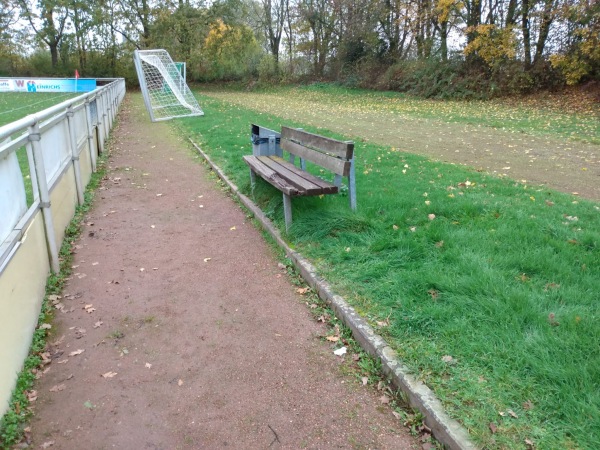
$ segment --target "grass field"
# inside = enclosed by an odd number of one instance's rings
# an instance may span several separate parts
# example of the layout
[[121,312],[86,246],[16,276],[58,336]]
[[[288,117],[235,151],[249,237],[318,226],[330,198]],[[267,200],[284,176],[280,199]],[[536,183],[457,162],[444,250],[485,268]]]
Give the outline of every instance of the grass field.
[[74,93],[52,93],[2,92],[0,95],[0,126],[1,126],[42,110],[66,100],[74,97],[78,95]]
[[[287,239],[312,261],[343,296],[393,345],[405,363],[436,393],[450,413],[468,428],[475,442],[486,448],[532,448],[578,448],[600,448],[600,226],[600,204],[506,178],[492,177],[465,167],[439,163],[389,147],[359,141],[356,146],[358,213],[350,213],[345,195],[294,199],[294,222]],[[182,120],[180,124],[246,193],[250,194],[248,169],[241,156],[250,153],[249,128],[251,122],[278,129],[283,123],[345,140],[348,136],[328,132],[326,122],[318,129],[302,121],[302,114],[291,120],[208,97],[199,100],[207,116]],[[260,182],[253,197],[283,230],[281,193]],[[554,112],[537,111],[539,124],[547,123]],[[550,132],[530,123],[533,134]],[[317,96],[312,99],[314,111],[321,107]],[[488,120],[475,115],[470,120]]]

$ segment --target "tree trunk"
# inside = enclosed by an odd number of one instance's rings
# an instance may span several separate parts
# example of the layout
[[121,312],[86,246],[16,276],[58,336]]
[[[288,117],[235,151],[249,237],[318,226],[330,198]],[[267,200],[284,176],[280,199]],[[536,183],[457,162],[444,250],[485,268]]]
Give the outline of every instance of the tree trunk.
[[522,28],[524,51],[524,66],[527,71],[531,66],[531,42],[530,38],[529,17],[529,0],[522,0]]

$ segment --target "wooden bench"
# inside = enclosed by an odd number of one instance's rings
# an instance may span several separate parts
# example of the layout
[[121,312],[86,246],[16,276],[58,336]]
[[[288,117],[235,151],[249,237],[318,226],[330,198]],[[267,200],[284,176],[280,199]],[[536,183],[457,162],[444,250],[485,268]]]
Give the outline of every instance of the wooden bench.
[[[244,156],[244,161],[250,166],[252,187],[254,186],[258,175],[283,193],[284,212],[286,229],[287,231],[292,222],[291,197],[308,196],[315,196],[338,193],[342,183],[342,177],[348,177],[348,188],[351,209],[356,210],[355,177],[353,154],[355,145],[351,142],[344,142],[328,138],[297,129],[282,127],[280,138],[280,148],[289,154],[289,161],[284,160],[280,151],[269,154],[257,154]],[[306,171],[306,160],[328,170],[335,175],[333,183],[324,180]],[[300,168],[295,165],[296,157],[300,158]],[[270,142],[274,141],[275,137],[270,135]]]

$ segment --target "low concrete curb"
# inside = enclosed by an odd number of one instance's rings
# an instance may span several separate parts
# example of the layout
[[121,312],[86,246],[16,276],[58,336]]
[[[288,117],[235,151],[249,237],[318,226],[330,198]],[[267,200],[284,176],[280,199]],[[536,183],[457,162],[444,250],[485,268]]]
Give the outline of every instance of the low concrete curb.
[[405,393],[411,406],[419,410],[425,416],[425,423],[432,431],[435,438],[447,448],[454,450],[462,449],[469,450],[479,448],[470,441],[467,430],[447,415],[441,403],[427,386],[410,375],[408,368],[401,363],[395,352],[349,304],[340,296],[333,292],[328,282],[318,275],[314,266],[298,253],[292,250],[283,239],[279,231],[257,206],[246,196],[240,192],[238,188],[209,157],[199,146],[190,139],[191,143],[203,158],[239,199],[246,208],[250,210],[277,243],[286,253],[308,284],[332,309],[340,320],[351,329],[354,337],[366,352],[381,360],[383,369],[386,374],[391,376],[393,384]]

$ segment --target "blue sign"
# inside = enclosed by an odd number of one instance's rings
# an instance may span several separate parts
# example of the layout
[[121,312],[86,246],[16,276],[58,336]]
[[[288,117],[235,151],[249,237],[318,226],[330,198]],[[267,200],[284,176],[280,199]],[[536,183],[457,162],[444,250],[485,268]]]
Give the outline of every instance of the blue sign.
[[83,79],[79,78],[65,79],[38,79],[16,78],[9,78],[5,79],[0,79],[0,92],[52,92],[56,93],[77,92],[88,92],[96,89],[96,79]]

